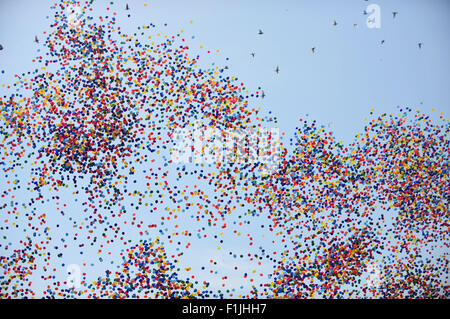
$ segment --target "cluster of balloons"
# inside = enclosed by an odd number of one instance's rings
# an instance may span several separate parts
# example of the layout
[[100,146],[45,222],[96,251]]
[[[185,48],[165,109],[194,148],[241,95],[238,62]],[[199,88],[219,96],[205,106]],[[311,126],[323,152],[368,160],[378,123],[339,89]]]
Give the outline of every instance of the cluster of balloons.
[[[262,92],[251,92],[235,77],[227,75],[225,67],[200,68],[200,56],[193,56],[182,33],[154,42],[141,36],[157,26],[150,24],[142,27],[142,35],[122,33],[114,12],[104,17],[91,17],[92,1],[79,5],[63,0],[53,6],[54,20],[43,44],[46,52],[33,60],[40,68],[21,75],[14,84],[20,91],[0,98],[0,164],[3,186],[0,200],[1,216],[0,297],[6,298],[64,297],[69,298],[212,298],[223,297],[261,298],[336,298],[349,297],[372,298],[449,298],[450,292],[448,283],[449,203],[450,195],[448,121],[436,124],[426,115],[407,107],[372,119],[351,145],[344,145],[317,123],[301,119],[293,137],[286,146],[277,136],[277,149],[263,150],[266,155],[276,151],[278,165],[267,172],[265,162],[256,160],[224,161],[206,165],[177,163],[169,156],[178,145],[172,136],[177,129],[188,130],[200,126],[222,132],[268,129],[272,122],[255,105]],[[233,236],[240,239],[240,248],[249,253],[230,251],[228,255],[252,266],[223,265],[220,278],[216,256],[200,269],[218,278],[212,283],[200,274],[189,275],[192,268],[180,261],[195,241],[219,242],[218,251]],[[79,287],[70,287],[55,274],[67,256],[78,253],[105,264],[106,273],[93,280],[82,271]],[[240,294],[228,281],[231,273],[239,272],[248,289]],[[259,237],[269,238],[269,245],[256,248]],[[121,264],[114,270],[106,262],[110,259]],[[264,273],[262,268],[269,263],[273,269]],[[261,222],[260,228],[250,226]]]

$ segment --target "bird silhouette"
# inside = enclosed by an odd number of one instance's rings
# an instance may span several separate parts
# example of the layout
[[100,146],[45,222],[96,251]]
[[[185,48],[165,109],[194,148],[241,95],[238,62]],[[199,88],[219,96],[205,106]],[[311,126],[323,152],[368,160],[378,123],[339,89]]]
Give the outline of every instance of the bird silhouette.
[[263,32],[260,28],[258,34],[261,35],[263,34]]
[[279,71],[279,67],[277,66],[275,70],[275,71],[278,75]]
[[421,41],[419,44],[418,42],[418,46],[420,50],[421,49],[423,44]]
[[3,47],[0,43],[0,51],[3,50]]

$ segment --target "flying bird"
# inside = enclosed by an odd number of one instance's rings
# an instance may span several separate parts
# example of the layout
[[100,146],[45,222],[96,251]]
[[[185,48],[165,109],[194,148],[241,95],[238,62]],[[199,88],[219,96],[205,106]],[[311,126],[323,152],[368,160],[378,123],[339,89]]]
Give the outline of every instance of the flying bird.
[[399,12],[393,12],[393,18],[395,18],[398,13]]
[[418,46],[420,50],[421,49],[423,44],[421,41],[419,44],[418,42]]
[[279,67],[277,66],[275,70],[275,71],[278,75],[279,71]]
[[263,34],[263,32],[260,28],[258,34],[261,35]]
[[35,43],[39,43],[38,37],[36,35],[34,41]]

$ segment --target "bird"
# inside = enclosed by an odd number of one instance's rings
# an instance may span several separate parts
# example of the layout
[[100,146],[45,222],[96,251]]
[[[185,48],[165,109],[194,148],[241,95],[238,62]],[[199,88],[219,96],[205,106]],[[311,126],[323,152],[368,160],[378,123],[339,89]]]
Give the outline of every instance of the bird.
[[393,18],[395,18],[398,13],[399,12],[393,12]]
[[275,71],[278,75],[279,71],[279,67],[277,66],[275,70]]
[[335,19],[333,25],[336,26],[337,24],[336,20]]
[[262,92],[262,97],[261,95],[262,99],[264,99],[265,95],[264,89]]
[[253,51],[251,54],[252,57],[255,57],[255,53]]
[[418,42],[418,46],[420,50],[421,49],[423,44],[421,41],[419,44]]
[[258,34],[261,35],[263,34],[263,32],[260,28]]
[[316,53],[315,52],[316,47],[313,47],[312,49],[312,53]]
[[381,43],[382,46],[385,42],[385,40],[382,40]]
[[0,51],[3,50],[3,47],[0,43]]
[[127,3],[126,6],[126,10],[129,10],[129,7]]
[[35,43],[39,43],[38,37],[36,35],[34,41]]

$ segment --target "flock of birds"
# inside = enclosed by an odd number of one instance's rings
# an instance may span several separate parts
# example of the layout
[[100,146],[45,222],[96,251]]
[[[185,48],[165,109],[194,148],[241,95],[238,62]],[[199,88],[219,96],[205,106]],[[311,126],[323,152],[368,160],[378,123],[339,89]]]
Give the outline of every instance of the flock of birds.
[[[392,11],[393,19],[395,19],[399,12],[395,11],[393,13]],[[277,74],[281,71],[280,70],[279,66],[276,66],[275,71]],[[418,48],[421,49],[423,45],[423,42],[419,42],[418,44]],[[311,50],[313,54],[315,53],[317,49],[316,47],[312,47]],[[264,33],[260,28],[258,31],[258,35],[263,35]],[[337,26],[339,24],[338,23],[335,19],[333,22],[333,26]],[[250,54],[254,59],[255,55],[255,52],[251,52]],[[365,9],[362,14],[367,15],[368,13]],[[265,96],[265,94],[263,90],[262,93],[261,97],[264,98]],[[381,44],[382,46],[385,42],[384,38],[382,41],[381,39]],[[357,27],[357,23],[353,24],[354,27]],[[369,19],[369,22],[374,22],[374,21]],[[225,67],[225,69],[228,69],[228,67]]]
[[[394,20],[398,14],[398,12],[392,12],[393,16]],[[423,42],[419,42],[418,45],[419,49],[421,49],[423,45]],[[316,52],[316,47],[312,47],[311,50],[313,54]],[[263,35],[264,33],[260,28],[258,32],[259,35]],[[280,70],[278,65],[275,70],[276,73],[278,74]],[[338,24],[336,20],[333,21],[333,26],[337,26]],[[255,57],[255,53],[253,51],[250,56]],[[381,44],[382,46],[385,42],[385,40],[381,40]],[[366,10],[364,10],[363,14],[366,15],[368,14]],[[357,24],[353,24],[354,27],[357,27]],[[371,21],[370,19],[369,22]]]

